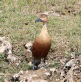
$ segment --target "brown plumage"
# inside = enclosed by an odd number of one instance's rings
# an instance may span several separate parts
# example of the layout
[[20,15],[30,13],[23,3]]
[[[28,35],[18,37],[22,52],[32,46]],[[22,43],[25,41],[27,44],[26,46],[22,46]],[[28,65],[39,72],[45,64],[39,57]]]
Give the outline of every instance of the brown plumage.
[[44,62],[45,64],[45,60],[47,56],[51,46],[51,41],[50,37],[48,33],[47,26],[48,19],[46,14],[42,14],[39,19],[36,20],[36,22],[43,22],[43,25],[42,29],[40,33],[36,38],[34,42],[31,50],[32,50],[33,62],[33,69],[37,69],[39,64],[40,64],[41,60],[41,58],[44,58]]

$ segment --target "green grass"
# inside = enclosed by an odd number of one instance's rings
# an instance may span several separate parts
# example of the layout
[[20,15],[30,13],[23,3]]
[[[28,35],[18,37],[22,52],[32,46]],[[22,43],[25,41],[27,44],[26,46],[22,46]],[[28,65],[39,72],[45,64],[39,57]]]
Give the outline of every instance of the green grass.
[[[74,48],[77,52],[77,46],[78,48],[78,54],[81,54],[81,22],[81,12],[77,13],[76,17],[72,12],[72,14],[68,14],[67,10],[65,7],[72,7],[76,6],[73,4],[77,1],[75,0],[57,0],[40,0],[18,0],[18,2],[14,2],[11,0],[4,0],[6,1],[1,0],[0,3],[0,36],[10,37],[13,48],[13,53],[17,55],[18,56],[22,56],[25,52],[26,51],[22,45],[30,41],[34,41],[35,37],[40,33],[42,27],[42,23],[35,23],[35,21],[37,18],[37,14],[41,12],[48,11],[50,11],[52,7],[55,7],[54,12],[57,11],[55,12],[59,11],[60,15],[62,13],[67,13],[63,16],[58,16],[60,17],[54,16],[49,16],[48,30],[52,40],[52,47],[56,47],[58,50],[58,54],[60,53],[64,55],[66,51],[68,55],[69,54],[69,50],[70,48]],[[11,73],[17,72],[22,69],[20,67],[14,67],[14,70],[10,65],[7,70]],[[21,64],[23,70],[31,69],[30,68],[25,61]],[[56,66],[58,64],[53,62],[52,66]],[[4,62],[0,60],[0,64],[1,63],[3,64]],[[25,25],[25,23],[28,23],[28,25]],[[1,58],[1,54],[0,56]]]
[[4,82],[4,76],[0,76],[0,81],[3,82]]
[[54,68],[58,68],[59,67],[59,63],[55,61],[51,61],[51,64],[50,62],[49,67]]

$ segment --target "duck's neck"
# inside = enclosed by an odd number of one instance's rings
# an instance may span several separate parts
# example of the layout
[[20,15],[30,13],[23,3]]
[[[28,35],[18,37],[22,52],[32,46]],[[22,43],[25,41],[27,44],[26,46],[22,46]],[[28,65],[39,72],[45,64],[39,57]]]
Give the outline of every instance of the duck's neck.
[[44,23],[41,31],[43,33],[47,33],[47,23]]

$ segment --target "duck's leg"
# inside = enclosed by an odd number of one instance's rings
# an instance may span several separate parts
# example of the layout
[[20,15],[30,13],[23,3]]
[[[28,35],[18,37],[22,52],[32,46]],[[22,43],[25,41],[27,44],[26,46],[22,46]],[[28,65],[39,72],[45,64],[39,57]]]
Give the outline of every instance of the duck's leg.
[[47,68],[48,67],[47,64],[47,60],[46,62],[47,58],[48,57],[44,57],[43,61],[44,63],[43,67]]
[[38,69],[38,65],[41,63],[41,59],[34,59],[32,62],[33,66],[34,67],[31,69],[36,70]]
[[45,64],[46,60],[46,57],[44,57],[43,61]]
[[49,59],[46,57],[44,57],[43,60],[44,63],[48,63],[46,61]]

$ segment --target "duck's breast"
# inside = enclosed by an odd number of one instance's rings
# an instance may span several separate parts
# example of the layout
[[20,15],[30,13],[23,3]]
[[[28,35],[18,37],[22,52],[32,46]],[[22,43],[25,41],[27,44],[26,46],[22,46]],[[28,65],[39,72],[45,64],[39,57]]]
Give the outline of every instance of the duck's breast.
[[32,49],[32,53],[33,57],[37,58],[40,59],[38,58],[43,58],[47,56],[48,53],[51,46],[51,42],[50,37],[47,37],[47,40],[46,37],[37,37],[34,43],[33,44]]

